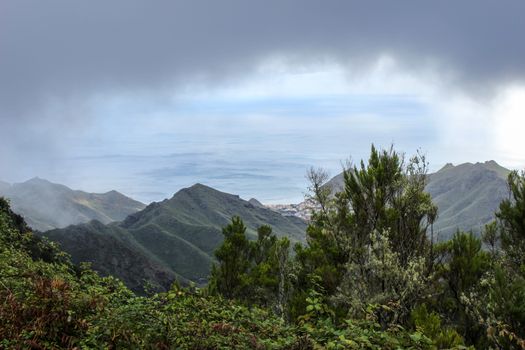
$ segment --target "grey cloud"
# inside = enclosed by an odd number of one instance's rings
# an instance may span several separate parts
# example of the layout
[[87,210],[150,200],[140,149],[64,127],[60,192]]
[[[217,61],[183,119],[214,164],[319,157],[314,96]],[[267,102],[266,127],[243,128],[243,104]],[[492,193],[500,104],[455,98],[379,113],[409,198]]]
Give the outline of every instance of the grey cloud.
[[85,128],[92,114],[89,99],[94,96],[102,98],[116,92],[137,92],[162,104],[164,93],[193,82],[216,84],[247,76],[268,57],[283,56],[298,64],[327,60],[352,65],[362,71],[381,54],[391,54],[408,69],[420,69],[432,64],[455,76],[454,84],[475,93],[484,89],[488,91],[506,82],[525,79],[524,1],[458,0],[427,1],[415,0],[384,1],[316,0],[276,0],[254,1],[238,0],[210,1],[132,0],[1,0],[0,6],[0,155],[2,173],[36,175],[43,169],[63,166],[49,161],[49,154],[67,154],[68,140],[80,138],[76,133]]
[[449,0],[428,2],[415,0],[395,1],[241,1],[177,1],[95,0],[87,1],[53,0],[48,1],[4,0],[0,6],[0,118],[19,118],[29,115],[51,99],[74,99],[87,94],[115,89],[147,90],[182,84],[197,78],[211,83],[250,72],[256,64],[269,55],[278,54],[297,58],[324,59],[365,63],[372,61],[381,53],[390,53],[410,68],[430,62],[452,69],[457,74],[458,82],[467,87],[492,86],[508,80],[523,79],[525,75],[525,46],[522,36],[525,31],[525,2],[517,0],[501,1],[476,0],[460,1]]

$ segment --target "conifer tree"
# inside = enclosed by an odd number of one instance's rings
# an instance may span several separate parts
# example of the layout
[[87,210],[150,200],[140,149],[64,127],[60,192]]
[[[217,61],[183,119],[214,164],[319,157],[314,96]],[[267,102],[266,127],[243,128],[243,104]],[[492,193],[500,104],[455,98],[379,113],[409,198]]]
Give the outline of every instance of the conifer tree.
[[501,226],[501,240],[502,248],[505,252],[509,262],[517,271],[522,270],[524,276],[525,274],[525,184],[525,171],[520,174],[515,170],[508,175],[508,184],[510,192],[510,198],[502,201],[500,205],[499,210],[496,214]]
[[[313,198],[319,203],[307,231],[307,247],[296,246],[300,271],[295,292],[294,306],[298,313],[305,303],[301,301],[305,296],[304,291],[310,289],[309,276],[315,275],[321,277],[321,284],[327,296],[347,296],[358,295],[361,302],[387,301],[392,290],[399,296],[391,298],[397,303],[414,301],[414,295],[420,288],[407,280],[407,275],[402,271],[413,271],[419,275],[425,264],[433,260],[429,258],[430,244],[426,231],[436,218],[437,209],[425,191],[427,163],[424,156],[418,154],[406,162],[403,156],[392,149],[378,150],[372,145],[368,162],[361,161],[360,165],[344,171],[344,190],[338,194],[327,193],[327,186],[322,183],[328,177],[321,171],[311,171],[308,176],[312,182]],[[359,281],[365,285],[359,285],[350,281]],[[403,317],[407,317],[409,310],[405,310]],[[420,277],[418,283],[423,283],[424,278]],[[402,292],[398,289],[407,286]]]
[[213,266],[211,274],[210,289],[228,298],[236,298],[242,296],[247,286],[247,276],[250,266],[250,243],[245,234],[246,228],[240,217],[233,217],[231,223],[223,228],[224,241],[220,247],[214,252],[219,264]]

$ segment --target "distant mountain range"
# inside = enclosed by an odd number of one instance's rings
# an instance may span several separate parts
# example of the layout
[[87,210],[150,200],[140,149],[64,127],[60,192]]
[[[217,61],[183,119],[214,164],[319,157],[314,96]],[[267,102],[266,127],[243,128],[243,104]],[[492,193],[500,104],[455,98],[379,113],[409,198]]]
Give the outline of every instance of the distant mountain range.
[[[494,215],[503,199],[507,198],[509,193],[506,180],[510,171],[492,160],[482,163],[466,163],[455,166],[449,163],[435,173],[429,174],[426,190],[432,197],[438,208],[438,216],[434,228],[439,240],[449,239],[457,230],[472,231],[478,234],[485,225],[494,219]],[[295,204],[286,206],[271,206],[287,216],[291,214],[303,217],[307,216],[308,206]],[[334,193],[344,190],[344,175],[340,173],[327,182],[325,186],[329,186]]]
[[63,185],[53,183],[37,177],[22,183],[9,184],[5,182],[0,182],[0,195],[9,199],[13,211],[23,216],[28,224],[35,230],[44,231],[56,228],[62,228],[70,225],[97,220],[103,223],[123,220],[129,215],[145,208],[145,204],[132,199],[116,191],[99,194],[73,190]]
[[165,289],[176,279],[182,282],[192,281],[200,284],[206,282],[214,259],[213,252],[223,239],[222,228],[230,222],[232,216],[239,215],[245,222],[248,236],[255,239],[257,226],[271,225],[276,236],[287,236],[294,242],[304,242],[306,222],[298,217],[285,217],[276,212],[262,206],[244,200],[235,195],[224,193],[200,184],[191,187],[180,190],[171,199],[149,205],[143,210],[129,216],[122,222],[104,225],[97,221],[48,231],[43,234],[52,240],[58,242],[66,252],[70,253],[75,262],[87,261],[92,263],[93,268],[105,274],[119,277],[133,290],[140,291],[146,280],[157,290]]
[[[52,229],[42,234],[57,242],[70,254],[75,262],[91,262],[94,269],[105,275],[114,275],[123,280],[131,289],[141,292],[146,281],[155,290],[165,290],[176,280],[185,283],[191,281],[201,284],[205,283],[214,259],[213,252],[223,239],[221,230],[235,214],[240,216],[248,228],[247,233],[252,238],[256,238],[256,228],[262,225],[270,225],[278,236],[286,236],[295,242],[304,242],[307,222],[300,217],[308,217],[308,208],[312,206],[305,203],[290,205],[274,205],[270,209],[255,199],[245,201],[238,196],[222,192],[200,184],[179,191],[172,198],[146,206],[115,191],[102,194],[95,194],[72,190],[64,186],[36,178],[26,182],[12,185],[0,181],[0,195],[8,197],[11,201],[14,211],[24,216],[32,227],[41,231]],[[431,195],[438,208],[438,218],[434,226],[440,240],[449,239],[457,229],[479,232],[485,224],[492,220],[501,200],[508,197],[506,178],[510,171],[492,161],[481,163],[467,163],[456,166],[448,164],[435,173],[429,175],[426,189]],[[342,191],[344,182],[343,175],[339,174],[327,182],[334,192]]]

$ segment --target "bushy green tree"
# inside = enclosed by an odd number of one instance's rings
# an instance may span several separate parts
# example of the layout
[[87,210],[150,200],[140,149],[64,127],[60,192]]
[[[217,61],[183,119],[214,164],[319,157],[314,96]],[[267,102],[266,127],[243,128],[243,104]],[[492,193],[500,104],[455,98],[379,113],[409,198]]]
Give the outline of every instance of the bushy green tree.
[[483,275],[488,271],[490,259],[488,253],[482,250],[481,244],[481,240],[475,236],[472,232],[467,233],[457,232],[450,241],[446,242],[446,248],[449,255],[444,274],[450,290],[455,299],[459,301],[461,295],[476,285]]
[[[321,277],[323,289],[327,295],[339,295],[357,296],[360,304],[381,300],[385,302],[414,302],[413,298],[396,298],[390,292],[407,281],[394,281],[396,276],[401,278],[402,272],[417,266],[421,273],[427,273],[426,266],[434,260],[429,255],[431,244],[427,237],[427,229],[435,221],[437,210],[428,194],[424,192],[427,164],[424,157],[418,154],[407,161],[391,148],[387,150],[378,150],[372,145],[368,162],[361,161],[360,166],[344,170],[344,191],[334,196],[324,184],[328,176],[322,171],[310,171],[309,176],[312,183],[313,199],[318,203],[307,231],[307,246],[296,246],[297,260],[300,266],[293,302],[294,312],[298,315],[304,307],[304,291],[309,288],[308,276],[315,275]],[[346,313],[349,309],[337,308],[338,312]],[[411,306],[403,305],[402,309],[408,310]],[[423,283],[426,278],[419,278],[418,282]],[[356,300],[349,300],[347,304],[353,304]],[[403,311],[403,318],[409,314]],[[350,281],[359,281],[358,285]]]
[[258,239],[251,243],[250,268],[248,275],[250,289],[245,299],[251,303],[263,306],[275,308],[276,312],[281,316],[285,316],[288,301],[289,283],[289,251],[290,243],[287,238],[283,238],[279,239],[273,234],[270,226],[265,225],[258,228]]
[[510,198],[502,201],[500,205],[499,210],[496,214],[501,226],[501,241],[502,247],[507,257],[507,262],[518,272],[525,276],[525,183],[525,172],[520,174],[515,170],[508,175],[508,184],[510,192]]
[[464,342],[461,336],[452,327],[443,325],[440,316],[435,312],[429,312],[425,304],[415,307],[411,314],[411,321],[416,329],[433,341],[435,346],[439,349],[448,349],[462,346]]
[[257,229],[257,240],[251,242],[246,236],[246,228],[242,220],[238,217],[233,217],[231,223],[223,229],[225,240],[215,253],[219,263],[212,268],[209,290],[213,293],[219,294],[227,298],[240,300],[248,304],[254,304],[275,309],[280,316],[284,317],[287,313],[286,306],[288,302],[289,280],[289,240],[285,238],[278,239],[273,233],[270,226],[264,225]]
[[245,234],[246,228],[240,217],[233,217],[231,223],[223,228],[224,241],[220,247],[216,249],[215,254],[219,264],[213,266],[211,274],[210,287],[211,290],[228,298],[241,298],[248,293],[246,290],[249,285],[247,276],[250,266],[250,243]]
[[427,292],[429,279],[427,271],[427,263],[423,257],[411,258],[408,264],[402,263],[398,253],[393,251],[386,235],[379,239],[372,237],[370,257],[362,264],[349,263],[346,267],[346,273],[336,294],[330,298],[336,308],[346,310],[346,316],[359,319],[364,318],[373,311],[375,319],[385,329],[393,325],[405,324],[409,317],[413,307],[424,298]]
[[482,249],[481,240],[472,233],[457,232],[450,241],[443,243],[440,248],[443,251],[445,259],[437,276],[441,281],[445,282],[439,305],[441,312],[446,315],[449,322],[456,325],[456,327],[468,343],[480,345],[481,341],[485,336],[484,329],[477,318],[471,311],[472,305],[472,297],[476,298],[483,292],[479,285],[489,271],[491,264],[490,254]]
[[407,264],[411,257],[423,255],[428,247],[427,231],[429,224],[433,223],[436,215],[436,208],[433,204],[429,194],[425,192],[427,163],[424,156],[418,155],[413,157],[405,164],[404,157],[392,149],[379,151],[373,145],[367,165],[361,160],[360,168],[354,167],[353,171],[345,171],[345,194],[352,212],[350,217],[352,225],[349,233],[352,237],[352,245],[361,250],[353,254],[356,263],[361,259],[366,259],[367,249],[370,244],[372,232],[378,235],[387,234],[394,251],[398,253],[402,264]]

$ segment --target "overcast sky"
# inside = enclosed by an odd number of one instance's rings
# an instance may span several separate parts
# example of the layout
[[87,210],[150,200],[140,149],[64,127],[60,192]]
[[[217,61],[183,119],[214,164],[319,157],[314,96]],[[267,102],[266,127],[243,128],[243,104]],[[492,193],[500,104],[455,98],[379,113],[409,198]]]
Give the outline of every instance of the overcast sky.
[[345,159],[359,160],[368,155],[371,143],[386,147],[393,143],[397,149],[411,155],[421,148],[435,171],[446,163],[476,162],[493,159],[510,168],[525,169],[525,1],[444,0],[429,2],[417,0],[385,1],[245,1],[160,1],[1,0],[0,11],[0,179],[18,183],[36,175],[78,189],[100,192],[115,189],[145,202],[167,198],[182,187],[201,182],[246,198],[256,197],[265,202],[300,202],[307,185],[303,174],[309,166],[322,166],[337,175]]

